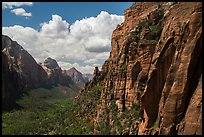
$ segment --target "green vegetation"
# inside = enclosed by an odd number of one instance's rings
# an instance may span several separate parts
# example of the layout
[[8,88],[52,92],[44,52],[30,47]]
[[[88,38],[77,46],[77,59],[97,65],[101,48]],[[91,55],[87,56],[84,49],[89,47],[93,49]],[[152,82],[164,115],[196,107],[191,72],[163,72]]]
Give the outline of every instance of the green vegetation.
[[[22,99],[18,100],[17,103],[22,108],[17,110],[13,110],[9,112],[2,112],[2,119],[3,122],[2,127],[2,134],[5,135],[74,135],[89,134],[93,134],[94,126],[94,120],[97,115],[97,105],[102,103],[100,99],[103,88],[103,80],[100,80],[95,86],[80,93],[80,95],[74,101],[69,92],[65,92],[66,87],[55,87],[51,89],[45,89],[41,88],[32,90],[22,97]],[[134,125],[136,121],[139,121],[139,104],[133,104],[132,109],[126,109],[122,112],[119,112],[117,108],[116,101],[112,96],[109,101],[107,99],[108,95],[113,95],[113,88],[107,93],[109,94],[104,94],[106,98],[104,103],[108,106],[101,112],[100,121],[96,127],[100,132],[100,134],[106,135],[109,134],[124,134],[126,128],[129,128]],[[113,122],[111,125],[109,122],[111,119]]]
[[163,19],[164,15],[164,9],[159,3],[157,10],[157,11],[159,14],[159,20]]
[[180,123],[185,125],[185,117],[183,117],[182,121]]
[[118,113],[120,113],[115,110],[115,113],[114,112],[113,110],[113,117],[114,123],[112,127],[110,128],[112,128],[112,132],[110,133],[120,134],[120,135],[124,134],[125,131],[123,131],[127,128],[130,128],[132,125],[133,127],[136,121],[139,122],[139,104],[133,104],[131,108],[130,109],[126,109],[122,112],[119,112],[122,114],[118,115],[114,114],[117,112]]
[[183,28],[187,25],[187,22],[185,20],[182,25],[182,29]]
[[120,70],[123,72],[127,72],[127,65],[126,64],[122,64]]
[[[152,20],[151,19],[151,18],[146,19],[141,21],[140,19],[138,27],[139,29],[139,36],[140,38],[139,43],[144,44],[157,44],[157,43],[159,39],[159,37],[161,33],[163,26],[162,21],[163,23],[163,19],[164,9],[159,5],[158,4],[158,8],[155,12],[159,13],[158,14],[158,17],[157,22],[154,22],[155,23],[154,25]],[[144,28],[148,29],[150,30],[149,35],[151,35],[151,39],[147,39],[149,40],[143,38],[142,40],[141,36],[141,32],[142,32]]]
[[[89,92],[84,92],[83,99],[79,101],[79,104],[73,104],[73,97],[74,93],[70,92],[67,87],[59,86],[60,87],[55,87],[51,89],[45,89],[41,88],[29,91],[28,94],[23,96],[22,99],[18,100],[17,103],[21,108],[21,109],[9,111],[10,112],[2,112],[2,134],[5,135],[57,135],[88,134],[93,134],[93,124],[88,123],[90,122],[85,123],[83,118],[89,118],[89,114],[93,112],[95,109],[97,101],[99,100],[101,89],[99,86],[103,82],[99,82],[99,85],[93,88],[93,90]],[[93,100],[92,104],[87,104],[89,100]],[[86,107],[84,110],[82,106],[83,102]],[[77,114],[81,113],[81,117]]]
[[[75,118],[75,122],[72,124],[71,124],[69,128],[73,129],[68,131],[70,131],[70,132],[65,134],[77,134],[73,131],[78,130],[80,130],[80,134],[93,134],[94,125],[93,124],[94,121],[93,121],[96,116],[97,104],[100,104],[100,100],[101,92],[103,88],[103,80],[100,80],[91,90],[87,90],[85,91],[81,94],[81,98],[74,103],[72,107],[73,113],[76,117]],[[78,131],[77,135],[79,133]]]
[[138,41],[142,44],[156,44],[158,42],[155,40],[151,40],[141,39]]
[[151,32],[156,33],[157,33],[158,29],[160,26],[158,24],[156,25],[149,26],[149,27],[151,31]]
[[63,126],[63,121],[66,116],[66,112],[68,112],[71,106],[72,99],[68,97],[67,92],[62,90],[63,88],[65,91],[66,87],[56,87],[50,90],[40,88],[40,89],[31,90],[28,94],[29,95],[24,95],[22,99],[18,100],[17,102],[22,108],[18,110],[13,110],[9,112],[3,112],[2,115],[3,126],[2,127],[2,134],[5,135],[19,135],[17,134],[26,135],[42,134],[40,135],[49,134],[62,134]]
[[113,115],[116,115],[117,111],[118,113],[117,107],[115,103],[115,99],[112,99],[110,102],[110,109]]
[[127,46],[128,48],[130,44],[133,43],[135,44],[133,45],[137,45],[138,40],[139,40],[138,36],[139,32],[135,29],[132,29],[127,35],[126,33],[127,39]]
[[138,49],[138,45],[137,42],[132,43],[134,44],[134,48],[137,49]]
[[153,129],[155,129],[159,127],[159,118],[157,118],[157,119],[153,126]]
[[135,117],[137,119],[139,119],[139,113],[138,112],[139,108],[139,104],[133,104],[131,108],[132,109],[127,110],[129,109],[125,109],[121,116],[121,118],[132,117],[130,118]]
[[[17,103],[22,109],[13,110],[8,112],[2,112],[2,135],[34,135],[38,134],[43,135],[70,135],[93,134],[94,126],[94,121],[97,115],[98,105],[100,106],[102,103],[100,99],[102,91],[104,87],[103,85],[104,81],[100,79],[95,86],[80,93],[80,97],[75,100],[73,98],[76,94],[76,92],[72,91],[69,88],[61,86],[51,88],[50,90],[41,88],[29,91],[27,95],[26,93]],[[135,122],[139,122],[139,112],[140,104],[133,104],[130,109],[125,109],[120,112],[117,107],[116,102],[113,96],[113,88],[109,91],[104,91],[105,100],[104,106],[106,107],[101,109],[100,119],[98,124],[95,128],[102,134],[124,134],[124,129],[132,127],[135,127]],[[127,43],[125,47],[125,52],[124,63],[120,67],[120,71],[126,73],[127,71],[127,60],[128,52],[132,52],[129,48],[131,43],[131,47],[134,43],[134,48],[138,49],[138,42],[141,44],[156,44],[158,41],[159,33],[162,29],[163,14],[163,10],[159,5],[158,7],[159,19],[154,26],[152,20],[148,19],[139,22],[139,26],[138,30],[134,29],[126,35],[127,37]],[[151,39],[141,39],[141,33],[143,30],[143,28],[150,28]],[[139,93],[145,90],[145,84],[139,83],[138,87]],[[115,57],[117,65],[121,58],[122,52]],[[159,121],[158,118],[152,128],[157,128],[159,125]],[[118,24],[118,28],[122,26],[122,24]],[[106,99],[110,96],[111,95],[110,99]],[[110,125],[110,120],[113,122]]]
[[142,28],[148,28],[151,24],[151,20],[147,19],[148,20],[146,20],[141,21],[140,19],[139,23],[138,28],[139,26],[139,32],[141,32]]

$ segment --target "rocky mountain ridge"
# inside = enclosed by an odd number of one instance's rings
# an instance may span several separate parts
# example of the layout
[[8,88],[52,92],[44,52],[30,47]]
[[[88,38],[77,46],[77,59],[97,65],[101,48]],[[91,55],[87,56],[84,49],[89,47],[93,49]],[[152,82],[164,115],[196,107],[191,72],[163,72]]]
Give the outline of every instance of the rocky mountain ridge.
[[13,41],[7,36],[2,35],[2,105],[3,109],[8,107],[15,102],[15,99],[20,97],[24,91],[31,88],[44,87],[48,87],[49,83],[47,81],[46,77],[46,73],[40,65],[36,63],[36,62],[28,52],[24,49],[16,42]]
[[[64,72],[59,66],[57,62],[53,59],[49,57],[44,61],[44,64],[38,64],[32,56],[22,47],[15,41],[12,41],[8,36],[2,35],[2,105],[3,109],[9,109],[13,107],[14,107],[15,101],[22,96],[22,94],[31,89],[40,88],[50,88],[54,86],[58,86],[58,84],[69,87],[75,91],[77,92],[80,88],[78,84],[73,81],[71,77]],[[84,86],[85,85],[80,85],[80,86]],[[87,81],[82,81],[85,82]]]
[[[76,104],[85,93],[91,91],[92,87],[103,81],[103,87],[101,91],[100,100],[97,106],[97,110],[92,112],[94,117],[90,119],[94,124],[93,134],[117,134],[160,135],[164,134],[176,135],[185,134],[187,135],[202,134],[202,61],[202,3],[198,2],[137,2],[125,11],[125,21],[121,24],[113,31],[111,44],[112,50],[108,59],[103,65],[100,72],[96,67],[94,78],[86,86],[75,99]],[[83,104],[84,108],[88,107],[88,104]],[[89,118],[82,115],[83,119]]]

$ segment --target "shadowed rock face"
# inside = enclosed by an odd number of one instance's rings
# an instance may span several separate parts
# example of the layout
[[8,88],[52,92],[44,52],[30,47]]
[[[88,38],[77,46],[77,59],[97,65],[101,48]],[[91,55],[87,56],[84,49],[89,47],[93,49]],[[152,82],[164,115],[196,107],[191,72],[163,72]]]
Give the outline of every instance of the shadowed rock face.
[[44,61],[44,66],[45,66],[50,69],[55,69],[59,68],[59,66],[56,60],[53,59],[49,57]]
[[79,89],[79,88],[66,73],[63,72],[55,60],[50,58],[47,58],[42,66],[36,63],[34,59],[24,48],[20,46],[17,42],[13,41],[7,36],[2,35],[2,104],[3,110],[9,109],[13,107],[14,107],[16,99],[21,98],[22,94],[31,89],[42,87],[40,88],[49,88],[53,86],[57,86],[59,84],[70,87],[71,88],[76,91],[80,90]]
[[25,91],[32,88],[44,87],[48,87],[49,85],[47,78],[47,74],[46,73],[39,64],[36,63],[36,62],[31,55],[16,42],[11,40],[8,36],[6,36],[2,35],[2,100],[3,104],[2,105],[3,109],[5,108],[9,108],[9,106],[15,102],[15,99],[19,98],[22,94]]
[[[110,102],[115,102],[118,113],[123,113],[125,109],[129,109],[135,104],[140,104],[140,118],[138,126],[132,124],[126,133],[143,135],[148,134],[202,134],[202,88],[202,72],[201,68],[202,54],[202,3],[196,2],[187,3],[181,2],[173,2],[163,3],[154,2],[144,3],[138,2],[125,11],[125,21],[113,31],[111,44],[112,50],[109,57],[102,66],[102,70],[97,72],[104,75],[104,88],[101,94],[101,102],[98,106],[96,119],[94,125],[94,134],[100,134],[101,124],[111,125],[113,114],[111,113]],[[90,88],[94,81],[97,81],[97,77],[94,77],[92,81],[85,86]],[[107,113],[107,120],[103,121],[102,116]],[[120,120],[123,122],[126,118]],[[131,127],[137,127],[132,130]],[[133,130],[138,131],[134,133]]]

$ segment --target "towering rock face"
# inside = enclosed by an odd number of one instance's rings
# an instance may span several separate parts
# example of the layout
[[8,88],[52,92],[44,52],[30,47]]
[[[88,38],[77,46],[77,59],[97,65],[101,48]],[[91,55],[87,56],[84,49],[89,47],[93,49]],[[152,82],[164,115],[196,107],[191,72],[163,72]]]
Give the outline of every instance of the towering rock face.
[[[144,112],[143,115],[146,115],[140,125],[140,129],[139,133],[144,134],[148,130],[141,128],[144,127],[148,128],[158,121],[159,134],[202,134],[202,124],[199,120],[200,115],[202,115],[202,97],[197,97],[199,98],[198,102],[193,104],[195,108],[198,107],[197,112],[200,114],[193,118],[189,116],[187,109],[192,106],[192,100],[196,97],[192,97],[197,93],[196,87],[199,91],[201,87],[198,83],[200,78],[202,82],[201,76],[202,72],[201,68],[202,54],[202,15],[201,11],[202,7],[201,3],[182,3],[173,5],[171,5],[169,12],[169,16],[165,16],[163,30],[160,37],[162,47],[159,51],[158,44],[156,46],[155,52],[153,56],[152,63],[150,70],[148,74],[148,79],[147,83],[146,88],[141,99],[142,108]],[[178,125],[180,125],[183,119],[186,121],[186,125],[184,131],[177,131],[182,127]],[[195,129],[190,131],[190,127]],[[178,13],[177,12],[178,10],[183,11]],[[196,94],[199,96],[199,93]]]
[[[154,2],[144,3],[138,2],[125,11],[125,21],[116,28],[113,33],[111,42],[112,48],[109,59],[104,64],[101,71],[96,71],[104,76],[104,87],[101,93],[100,104],[98,104],[97,115],[94,124],[94,134],[101,134],[101,129],[105,126],[110,128],[110,133],[123,134],[202,134],[202,77],[201,79],[202,72],[201,68],[202,54],[202,3],[194,2],[189,3],[179,2],[158,3]],[[120,118],[120,125],[124,128],[119,133],[119,127],[114,127],[116,120],[114,117]],[[129,117],[122,116],[128,111],[140,113],[139,119],[136,114]],[[88,87],[97,80],[96,73],[94,79],[86,86]],[[139,106],[139,108],[133,106]],[[117,113],[114,113],[115,109]]]
[[2,107],[9,108],[14,102],[16,98],[19,98],[22,93],[27,90],[31,88],[43,87],[47,87],[49,83],[48,84],[47,75],[45,71],[44,71],[40,65],[38,65],[31,55],[16,42],[11,40],[8,36],[6,36],[2,35],[2,103],[3,101]]
[[2,35],[2,104],[3,110],[9,109],[14,107],[16,99],[20,98],[22,95],[24,93],[31,89],[38,88],[49,88],[53,86],[57,86],[58,84],[70,87],[72,90],[77,91],[80,89],[72,80],[59,66],[55,60],[50,58],[47,58],[42,66],[36,63],[34,59],[24,48],[20,46],[17,42],[13,41],[7,36]]
[[77,70],[75,69],[77,68],[72,67],[72,68],[68,70],[67,69],[65,73],[72,78],[72,79],[79,87],[83,88],[84,87],[86,82],[88,82],[88,80],[84,78],[83,74]]

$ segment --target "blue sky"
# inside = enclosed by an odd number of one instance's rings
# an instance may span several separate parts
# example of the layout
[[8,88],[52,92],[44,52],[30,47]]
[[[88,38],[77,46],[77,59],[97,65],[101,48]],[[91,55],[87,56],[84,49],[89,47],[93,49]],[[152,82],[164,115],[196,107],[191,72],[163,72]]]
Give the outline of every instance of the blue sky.
[[116,26],[124,21],[124,10],[131,6],[134,2],[33,2],[2,2],[2,34],[9,36],[12,40],[16,41],[34,57],[37,62],[43,62],[48,56],[56,60],[62,69],[67,69],[74,67],[83,73],[92,73],[95,66],[101,67],[105,60],[107,60],[110,54],[111,48],[111,35]]
[[38,29],[40,28],[40,23],[50,20],[52,14],[56,14],[60,15],[64,19],[68,21],[68,23],[72,24],[73,23],[77,20],[87,17],[97,16],[101,11],[106,11],[111,14],[123,15],[124,14],[124,10],[131,6],[133,2],[36,2],[31,6],[20,6],[23,8],[28,12],[32,12],[32,17],[29,17],[29,19],[25,19],[25,17],[19,16],[14,15],[16,14],[11,13],[9,9],[2,10],[2,19],[3,17],[2,26],[4,27],[6,26],[19,25],[31,27]]

